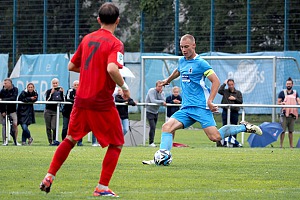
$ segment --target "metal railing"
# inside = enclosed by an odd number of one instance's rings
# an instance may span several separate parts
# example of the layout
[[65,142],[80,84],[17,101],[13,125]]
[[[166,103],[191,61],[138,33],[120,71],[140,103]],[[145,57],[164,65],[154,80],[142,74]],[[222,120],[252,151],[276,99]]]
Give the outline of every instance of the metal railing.
[[[252,107],[273,108],[300,108],[300,105],[280,105],[260,104],[214,104],[221,108],[224,107],[228,108],[227,117],[227,124],[230,124],[230,108],[233,107],[240,107],[241,109],[241,113],[242,121],[244,121],[246,115],[245,110],[244,108],[248,107]],[[59,128],[60,109],[60,105],[63,104],[72,104],[71,102],[67,102],[47,101],[37,101],[33,103],[27,103],[20,101],[0,101],[0,104],[57,104],[57,110],[56,131],[56,140],[58,140]],[[143,115],[141,115],[141,119],[143,122],[143,146],[145,146],[146,130],[146,106],[149,105],[155,105],[162,106],[161,104],[151,103],[137,103],[137,106],[143,106]],[[166,107],[171,106],[181,106],[181,104],[166,104]],[[244,133],[242,133],[241,143],[244,144]],[[117,105],[128,105],[125,103],[114,103]],[[88,141],[90,141],[90,134],[88,134]],[[272,117],[272,122],[274,122],[275,117]],[[167,109],[166,108],[165,115],[167,111]],[[263,114],[265,113],[260,113]]]

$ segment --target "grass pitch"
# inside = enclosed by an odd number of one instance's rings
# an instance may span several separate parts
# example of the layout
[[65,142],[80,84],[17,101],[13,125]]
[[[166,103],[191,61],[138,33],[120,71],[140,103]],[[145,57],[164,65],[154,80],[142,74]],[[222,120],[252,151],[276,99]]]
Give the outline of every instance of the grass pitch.
[[[141,160],[151,159],[158,148],[142,147],[124,147],[120,157],[119,163],[110,184],[110,188],[119,195],[121,199],[256,199],[298,199],[300,195],[300,149],[279,148],[279,142],[272,143],[274,147],[258,148],[250,148],[247,144],[242,148],[216,148],[214,143],[208,140],[203,130],[181,130],[176,133],[175,141],[190,145],[186,148],[172,148],[173,162],[169,167],[147,166],[141,164]],[[32,146],[13,146],[10,142],[9,146],[0,146],[0,199],[29,199],[33,200],[48,199],[98,199],[92,195],[99,178],[102,159],[106,150],[99,147],[93,147],[84,137],[84,147],[74,147],[69,157],[58,173],[49,194],[39,191],[39,185],[47,170],[56,147],[48,146],[43,119],[38,115],[37,124],[29,126],[35,141]],[[160,138],[160,128],[155,138],[158,145]],[[300,134],[294,134],[294,141],[298,140]],[[288,146],[288,141],[286,137],[284,146]]]

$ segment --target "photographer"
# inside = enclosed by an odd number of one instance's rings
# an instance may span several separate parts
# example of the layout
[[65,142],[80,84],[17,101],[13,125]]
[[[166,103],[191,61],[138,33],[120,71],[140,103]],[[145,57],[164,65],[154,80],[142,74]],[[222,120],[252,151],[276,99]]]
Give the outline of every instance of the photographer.
[[[219,89],[218,92],[222,97],[221,104],[242,104],[243,102],[243,97],[241,91],[240,91],[235,88],[235,83],[233,79],[226,79]],[[217,146],[239,147],[243,146],[236,140],[236,135],[234,136],[230,136],[221,141],[217,142]],[[239,113],[240,107],[231,107],[230,110],[230,124],[232,124],[237,125],[238,123]],[[229,108],[224,107],[223,109],[222,116],[222,120],[223,126],[227,125],[228,109]],[[225,88],[227,84],[228,88],[226,90]]]
[[[57,110],[57,105],[55,104],[46,104],[44,112],[44,116],[46,127],[46,131],[48,139],[49,145],[53,145],[57,146],[59,143],[56,139],[56,130]],[[59,86],[59,81],[57,78],[53,78],[51,82],[52,86],[52,88],[47,90],[45,93],[46,99],[46,101],[64,101],[64,92],[63,88]]]

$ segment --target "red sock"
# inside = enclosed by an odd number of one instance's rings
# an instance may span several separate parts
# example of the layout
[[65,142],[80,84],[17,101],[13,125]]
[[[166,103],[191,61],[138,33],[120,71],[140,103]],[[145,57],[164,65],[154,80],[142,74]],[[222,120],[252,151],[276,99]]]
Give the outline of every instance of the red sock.
[[55,176],[57,172],[60,168],[64,162],[67,158],[70,152],[74,146],[74,145],[69,139],[65,138],[59,145],[55,152],[54,156],[53,157],[49,168],[48,173],[50,173]]
[[107,150],[106,154],[102,163],[102,169],[99,184],[101,184],[105,186],[108,186],[111,178],[117,165],[120,153],[121,153],[121,148],[113,147],[109,146]]

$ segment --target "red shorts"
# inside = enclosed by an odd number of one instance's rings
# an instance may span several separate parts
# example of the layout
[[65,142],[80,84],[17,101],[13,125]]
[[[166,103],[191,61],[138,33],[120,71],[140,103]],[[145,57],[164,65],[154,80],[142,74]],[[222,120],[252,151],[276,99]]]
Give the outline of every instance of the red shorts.
[[120,119],[118,112],[116,107],[112,107],[109,111],[98,111],[79,108],[74,106],[71,113],[70,120],[68,128],[68,135],[72,136],[73,139],[77,141],[84,137],[88,132],[92,131],[101,146],[104,147],[108,146],[109,144],[116,145],[124,145],[124,136],[122,130]]

